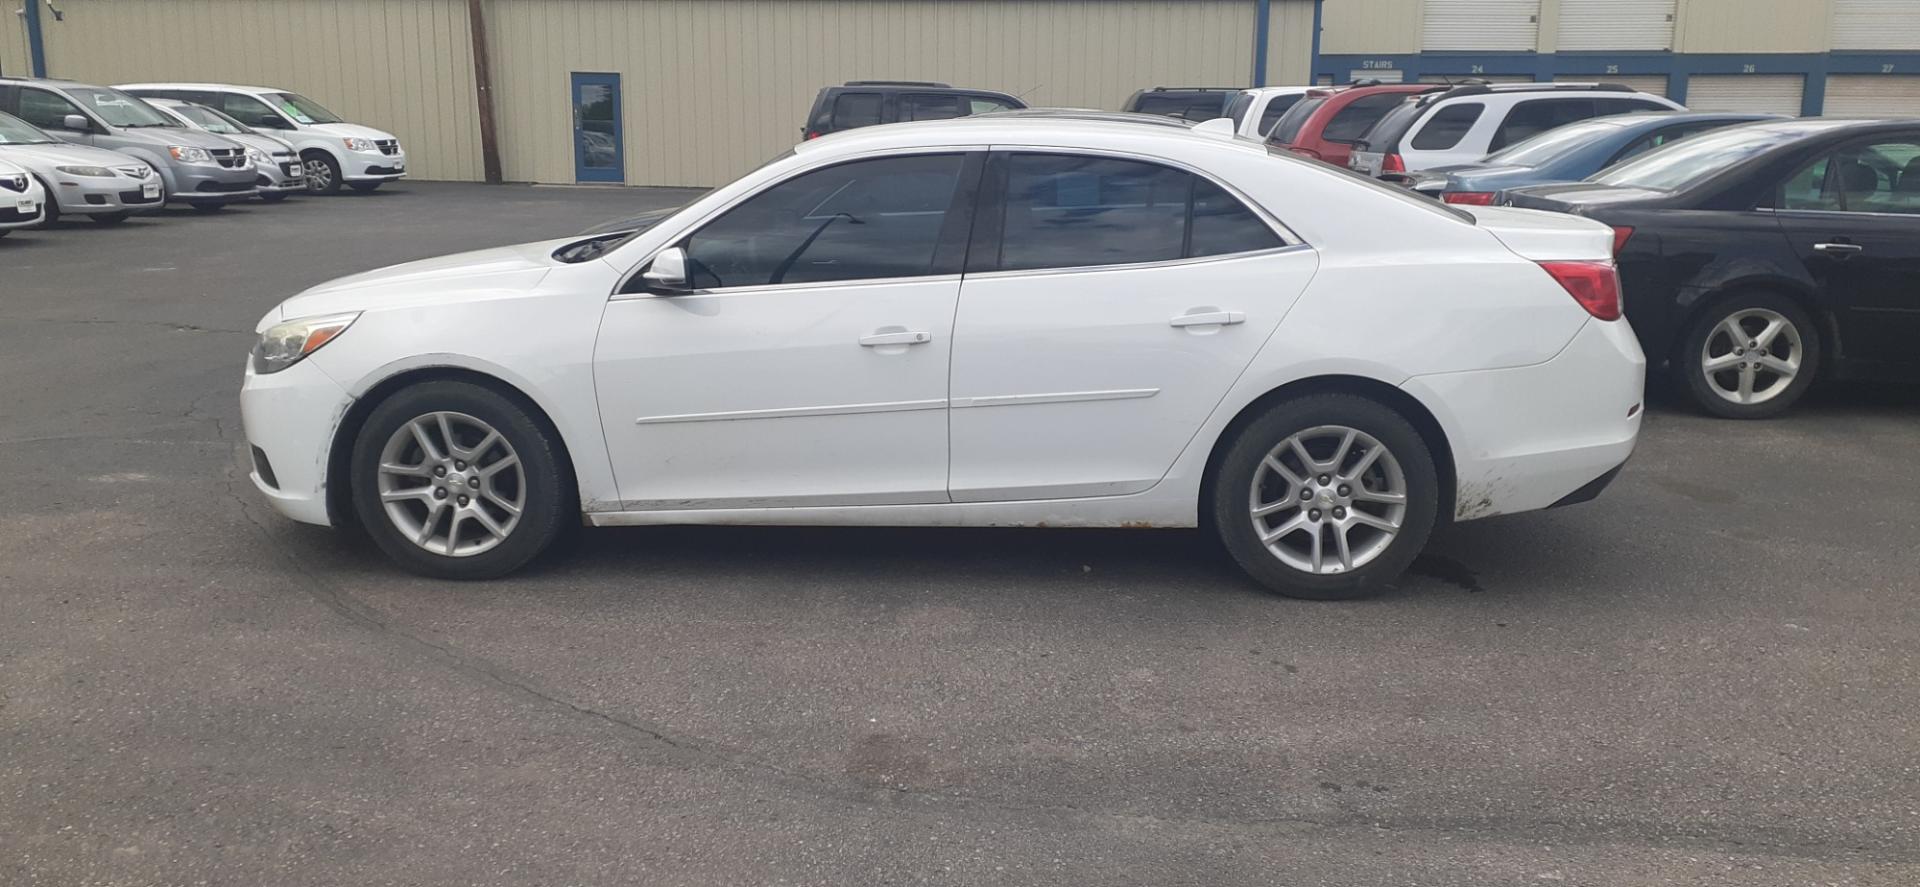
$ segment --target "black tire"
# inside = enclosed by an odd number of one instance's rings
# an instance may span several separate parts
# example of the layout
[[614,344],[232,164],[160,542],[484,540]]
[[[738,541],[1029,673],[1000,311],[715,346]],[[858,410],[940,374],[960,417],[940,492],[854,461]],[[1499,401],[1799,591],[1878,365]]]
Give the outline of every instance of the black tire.
[[43,204],[43,219],[37,227],[44,228],[51,228],[57,224],[61,215],[59,207],[55,198],[53,189],[47,186],[44,180],[40,180],[47,197]]
[[[1736,419],[1758,419],[1776,416],[1788,409],[1804,394],[1820,370],[1822,354],[1821,333],[1809,316],[1791,299],[1773,292],[1753,291],[1722,298],[1700,312],[1688,328],[1670,364],[1680,386],[1699,409],[1714,416]],[[1797,356],[1798,368],[1789,380],[1768,370],[1754,370],[1753,390],[1767,397],[1755,403],[1739,403],[1717,392],[1722,386],[1738,394],[1741,369],[1724,370],[1714,375],[1718,382],[1710,382],[1705,363],[1711,358],[1727,359],[1727,351],[1736,344],[1720,325],[1732,318],[1741,317],[1743,330],[1765,330],[1764,319],[1752,315],[1765,311],[1788,324],[1761,355],[1772,362]],[[1734,358],[1747,356],[1743,348]],[[1785,387],[1774,390],[1785,379]]]
[[[476,384],[451,380],[420,383],[395,392],[373,409],[355,440],[350,473],[353,508],[360,524],[382,550],[409,571],[436,578],[471,580],[496,578],[517,570],[547,550],[565,531],[579,523],[579,508],[572,473],[555,434],[527,402]],[[439,411],[466,414],[498,431],[519,458],[525,484],[520,518],[504,539],[486,551],[459,557],[428,551],[400,532],[379,497],[379,463],[388,440],[415,418]]]
[[355,191],[361,193],[370,193],[378,189],[384,183],[377,181],[371,182],[351,182],[347,184]]
[[277,203],[287,199],[288,192],[269,192],[258,195],[263,202],[270,203]]
[[206,214],[210,214],[219,212],[225,210],[225,203],[217,201],[209,202],[190,202],[191,209],[197,213]]
[[321,150],[314,149],[304,152],[301,156],[305,166],[307,189],[309,193],[335,195],[340,191],[342,172],[339,165],[332,156]]
[[[1403,416],[1377,401],[1353,394],[1328,393],[1303,396],[1277,404],[1239,431],[1219,465],[1210,490],[1212,526],[1233,558],[1252,579],[1281,596],[1317,600],[1346,600],[1378,595],[1403,573],[1424,546],[1437,519],[1440,496],[1437,472],[1427,443]],[[1294,435],[1324,426],[1352,429],[1381,443],[1399,466],[1406,497],[1397,532],[1390,537],[1370,528],[1341,529],[1329,520],[1334,511],[1317,511],[1324,517],[1274,541],[1276,545],[1303,545],[1316,534],[1329,549],[1335,532],[1359,533],[1362,548],[1386,538],[1383,548],[1349,571],[1315,573],[1285,562],[1260,539],[1261,529],[1278,529],[1268,521],[1309,517],[1305,504],[1263,519],[1251,516],[1255,481],[1267,456]],[[1317,498],[1345,488],[1336,471],[1327,474],[1330,483],[1322,487],[1318,476],[1304,476],[1309,493]],[[1378,486],[1385,464],[1378,460],[1366,471],[1364,483]],[[1365,453],[1350,448],[1342,464],[1350,471]],[[1267,502],[1291,501],[1297,487],[1281,495],[1258,494]],[[1310,453],[1320,459],[1331,459],[1339,446],[1336,433],[1328,450]],[[1364,508],[1378,510],[1392,507],[1368,503]],[[1342,521],[1353,503],[1341,508]],[[1268,481],[1280,476],[1267,472]]]
[[92,222],[98,225],[105,226],[117,225],[130,219],[131,213],[127,212],[116,212],[112,213],[96,214],[91,216]]

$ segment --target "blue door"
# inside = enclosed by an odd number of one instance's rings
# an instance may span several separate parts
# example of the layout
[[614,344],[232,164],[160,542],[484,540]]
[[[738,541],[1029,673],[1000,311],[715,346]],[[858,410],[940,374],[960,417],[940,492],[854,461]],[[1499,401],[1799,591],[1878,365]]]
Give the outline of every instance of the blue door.
[[622,120],[619,75],[610,73],[575,73],[571,75],[573,130],[577,182],[624,182],[623,150],[621,126]]

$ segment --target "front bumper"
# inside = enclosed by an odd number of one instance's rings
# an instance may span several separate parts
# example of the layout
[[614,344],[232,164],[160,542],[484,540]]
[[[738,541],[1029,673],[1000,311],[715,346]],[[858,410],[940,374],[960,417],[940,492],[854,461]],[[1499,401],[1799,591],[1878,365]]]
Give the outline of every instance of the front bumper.
[[403,150],[391,155],[373,152],[343,152],[342,175],[344,181],[390,181],[405,177],[407,170],[407,157]]
[[16,191],[0,188],[0,231],[34,226],[44,221],[46,195],[30,177],[25,191]]
[[328,457],[335,429],[353,401],[345,390],[308,359],[275,374],[255,374],[249,361],[240,395],[242,426],[253,453],[252,483],[279,513],[295,521],[330,526],[325,491]]
[[166,197],[171,202],[202,203],[224,203],[247,199],[257,195],[256,172],[252,165],[236,168],[182,164],[172,168],[172,181]]
[[1604,483],[1588,488],[1626,462],[1635,447],[1644,412],[1645,358],[1627,322],[1589,320],[1559,354],[1544,363],[1525,367],[1416,376],[1402,387],[1435,412],[1453,450],[1456,484],[1455,521],[1535,510],[1597,496]]
[[113,178],[85,177],[74,176],[54,179],[52,183],[52,198],[62,214],[104,214],[151,211],[163,205],[168,193],[160,176],[150,174],[140,179],[119,175]]
[[303,163],[297,158],[289,157],[255,165],[255,184],[260,194],[306,191],[307,186]]

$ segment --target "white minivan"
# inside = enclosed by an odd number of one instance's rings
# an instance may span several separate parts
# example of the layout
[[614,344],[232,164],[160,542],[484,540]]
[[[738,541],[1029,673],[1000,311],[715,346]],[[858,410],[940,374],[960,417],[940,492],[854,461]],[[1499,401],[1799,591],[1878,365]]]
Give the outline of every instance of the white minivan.
[[335,193],[344,185],[365,193],[407,175],[406,156],[396,135],[346,121],[311,99],[286,90],[215,83],[146,83],[124,85],[117,88],[137,96],[176,99],[215,108],[253,128],[264,130],[292,144],[304,163],[308,190],[317,193]]

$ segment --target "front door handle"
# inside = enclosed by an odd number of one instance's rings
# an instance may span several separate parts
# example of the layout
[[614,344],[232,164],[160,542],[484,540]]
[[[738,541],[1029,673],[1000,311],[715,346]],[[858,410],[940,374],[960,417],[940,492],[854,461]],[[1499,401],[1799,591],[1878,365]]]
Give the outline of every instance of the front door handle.
[[1245,312],[1233,311],[1206,311],[1186,314],[1174,317],[1169,322],[1172,327],[1183,327],[1207,325],[1226,325],[1239,324],[1245,321]]
[[858,341],[862,347],[872,347],[894,345],[908,345],[923,344],[931,341],[931,333],[923,331],[892,331],[888,332],[880,332],[860,337]]
[[1841,258],[1863,252],[1865,248],[1859,244],[1835,242],[1824,242],[1814,244],[1814,250]]

